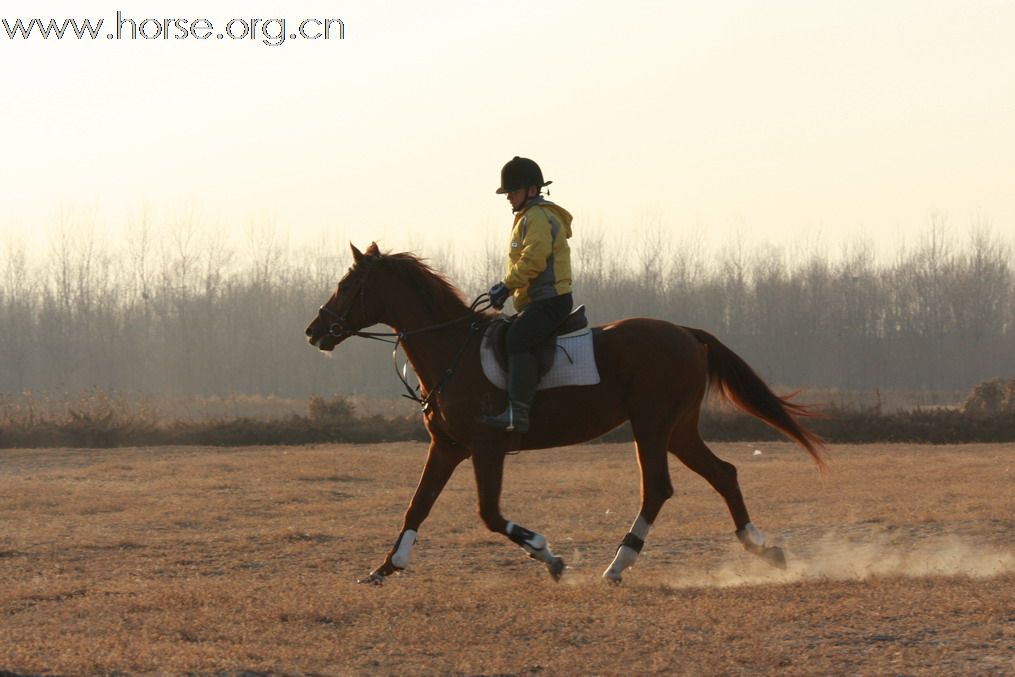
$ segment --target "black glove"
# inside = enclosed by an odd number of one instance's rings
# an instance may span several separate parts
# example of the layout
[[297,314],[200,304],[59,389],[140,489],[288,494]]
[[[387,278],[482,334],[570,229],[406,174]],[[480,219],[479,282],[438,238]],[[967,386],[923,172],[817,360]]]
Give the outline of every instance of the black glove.
[[510,291],[503,282],[498,282],[490,288],[488,293],[491,305],[498,310],[502,309],[510,293]]

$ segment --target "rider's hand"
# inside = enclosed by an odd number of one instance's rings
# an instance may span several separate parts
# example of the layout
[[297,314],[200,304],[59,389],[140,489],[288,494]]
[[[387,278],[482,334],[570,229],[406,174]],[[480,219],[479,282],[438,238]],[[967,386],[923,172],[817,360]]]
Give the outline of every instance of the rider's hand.
[[495,308],[499,310],[502,309],[510,293],[510,291],[503,282],[498,282],[492,286],[488,292],[491,304]]

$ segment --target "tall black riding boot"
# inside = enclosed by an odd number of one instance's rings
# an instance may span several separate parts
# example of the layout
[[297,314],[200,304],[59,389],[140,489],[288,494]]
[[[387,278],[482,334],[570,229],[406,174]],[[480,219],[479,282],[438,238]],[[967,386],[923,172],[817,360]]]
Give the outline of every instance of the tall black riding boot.
[[508,404],[506,410],[495,416],[484,416],[479,420],[483,424],[510,432],[527,433],[529,429],[529,413],[538,382],[538,362],[536,356],[529,352],[509,355],[508,376]]

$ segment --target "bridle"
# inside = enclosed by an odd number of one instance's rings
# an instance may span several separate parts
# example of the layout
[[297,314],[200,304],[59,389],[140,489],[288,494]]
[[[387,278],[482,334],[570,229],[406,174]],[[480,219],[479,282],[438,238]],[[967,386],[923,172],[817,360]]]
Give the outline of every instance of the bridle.
[[[323,314],[332,320],[328,328],[328,336],[341,340],[350,336],[360,336],[368,338],[378,338],[392,335],[391,333],[381,332],[364,332],[346,329],[345,324],[349,311],[354,304],[350,304],[346,311],[340,315],[328,307],[326,303],[319,306],[318,320]],[[371,265],[365,272],[357,288],[355,293],[360,302],[362,316],[366,317],[364,296],[367,279],[373,268]]]
[[[419,385],[414,389],[408,384],[407,373],[408,362],[399,370],[398,365],[397,353],[400,346],[406,343],[406,339],[411,336],[455,326],[471,319],[492,307],[488,293],[484,292],[476,297],[470,305],[468,314],[443,322],[414,329],[391,332],[370,332],[348,329],[346,325],[347,316],[355,301],[341,315],[325,305],[319,306],[318,320],[325,316],[332,321],[328,327],[328,335],[339,340],[355,336],[393,344],[392,358],[397,376],[408,393],[401,396],[413,400],[420,404],[423,412],[428,410],[438,394],[454,374],[460,361],[473,337],[491,320],[473,321],[465,341],[458,350],[449,367],[435,386],[423,397],[418,396]],[[360,303],[362,315],[366,318],[364,297],[367,278],[372,270],[372,266],[364,274],[355,293]]]

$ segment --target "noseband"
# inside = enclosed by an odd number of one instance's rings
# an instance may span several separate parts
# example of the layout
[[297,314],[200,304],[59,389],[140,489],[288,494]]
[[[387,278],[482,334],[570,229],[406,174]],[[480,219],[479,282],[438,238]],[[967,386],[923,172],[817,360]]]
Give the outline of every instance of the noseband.
[[340,315],[323,304],[319,309],[318,317],[319,321],[324,315],[332,321],[328,328],[328,335],[337,339],[341,339],[355,334],[356,332],[347,330],[344,326],[348,311]]
[[[384,336],[393,336],[393,334],[387,333],[364,332],[347,329],[345,325],[348,314],[353,304],[351,304],[341,316],[325,304],[319,307],[318,320],[322,319],[322,314],[332,320],[328,328],[328,335],[339,340],[352,336],[360,336],[370,338],[376,338]],[[364,299],[366,282],[373,267],[371,266],[364,274],[355,293],[360,302],[362,316],[366,316]]]

